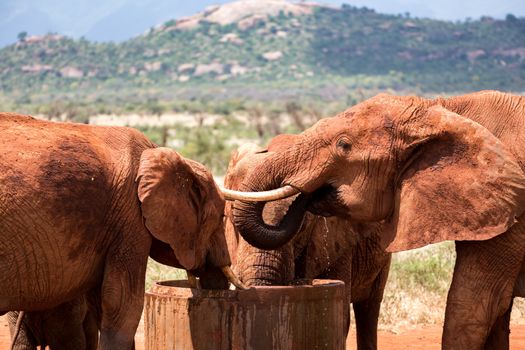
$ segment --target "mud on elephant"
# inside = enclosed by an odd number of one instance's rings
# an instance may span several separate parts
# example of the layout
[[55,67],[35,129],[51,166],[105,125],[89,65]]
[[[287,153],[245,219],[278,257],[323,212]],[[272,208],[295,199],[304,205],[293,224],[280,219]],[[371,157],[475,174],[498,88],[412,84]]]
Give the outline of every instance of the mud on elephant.
[[[246,285],[284,285],[295,279],[308,278],[319,278],[336,279],[344,281],[347,288],[347,302],[352,303],[356,320],[358,349],[377,349],[377,324],[380,306],[391,260],[391,254],[384,251],[380,244],[381,225],[376,223],[366,224],[358,224],[345,218],[333,217],[327,218],[307,213],[299,231],[290,242],[277,249],[269,251],[256,248],[248,244],[238,233],[233,224],[232,203],[227,201],[225,210],[226,234],[233,270]],[[245,144],[232,154],[225,179],[225,188],[238,190],[243,180],[251,175],[256,166],[264,161],[271,153],[253,144]],[[287,210],[290,200],[284,199],[267,203],[263,215],[266,223],[277,224]],[[271,140],[270,147],[275,149],[278,145],[283,146],[287,136],[280,136]],[[349,324],[349,305],[340,311],[345,313]]]
[[357,222],[384,221],[382,240],[389,251],[406,250],[446,240],[455,240],[457,257],[452,283],[448,295],[442,345],[446,349],[508,348],[508,323],[513,292],[522,265],[525,252],[525,219],[523,213],[525,202],[525,98],[493,91],[485,91],[452,98],[425,99],[417,97],[401,97],[382,94],[354,106],[335,117],[322,120],[302,134],[289,138],[288,147],[268,150],[272,153],[248,175],[239,188],[243,191],[279,190],[289,193],[300,193],[281,222],[276,225],[267,225],[262,218],[263,202],[236,201],[233,212],[235,225],[247,242],[264,249],[275,249],[292,238],[299,230],[305,212],[346,217]]
[[130,128],[93,126],[42,121],[16,114],[0,113],[0,267],[0,314],[14,310],[33,312],[48,310],[92,291],[98,291],[101,311],[100,328],[100,349],[131,349],[143,306],[145,272],[148,255],[161,263],[189,270],[202,277],[200,282],[206,287],[229,287],[222,270],[234,281],[225,239],[223,221],[224,201],[210,174],[202,165],[182,157],[170,149],[157,147],[142,134]]

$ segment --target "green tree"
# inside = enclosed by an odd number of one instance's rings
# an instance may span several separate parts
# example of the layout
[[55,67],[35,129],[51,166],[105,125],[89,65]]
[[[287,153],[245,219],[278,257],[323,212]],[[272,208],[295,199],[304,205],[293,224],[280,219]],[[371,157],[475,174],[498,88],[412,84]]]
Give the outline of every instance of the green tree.
[[515,22],[517,21],[517,17],[515,15],[511,14],[507,14],[506,17],[506,21],[509,22]]
[[23,42],[24,42],[27,36],[28,35],[26,31],[21,31],[23,32],[18,33],[17,37],[18,41]]

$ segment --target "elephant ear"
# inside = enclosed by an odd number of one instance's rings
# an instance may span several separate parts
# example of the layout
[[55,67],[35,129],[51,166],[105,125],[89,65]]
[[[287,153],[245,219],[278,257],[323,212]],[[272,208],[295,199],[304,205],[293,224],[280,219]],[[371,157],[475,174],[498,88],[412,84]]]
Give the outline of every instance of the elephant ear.
[[503,233],[516,222],[516,218],[523,212],[525,203],[525,176],[516,159],[494,135],[482,126],[471,120],[454,113],[440,106],[435,106],[428,109],[423,118],[405,123],[403,138],[410,154],[403,162],[397,189],[393,217],[386,227],[389,234],[384,237],[390,240],[387,250],[391,252],[410,249],[446,240],[486,240]]
[[167,148],[146,149],[141,156],[137,177],[138,187],[138,197],[141,203],[142,214],[145,220],[145,225],[154,238],[170,245],[174,252],[177,259],[186,270],[196,268],[198,264],[197,259],[199,220],[202,197],[200,185],[189,163],[174,151]]

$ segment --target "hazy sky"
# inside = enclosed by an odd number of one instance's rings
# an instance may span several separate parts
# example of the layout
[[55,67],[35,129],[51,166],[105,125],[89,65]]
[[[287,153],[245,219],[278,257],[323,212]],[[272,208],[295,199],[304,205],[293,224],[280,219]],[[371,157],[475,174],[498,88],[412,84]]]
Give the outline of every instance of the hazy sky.
[[[468,17],[476,19],[484,15],[500,18],[504,18],[509,13],[519,16],[525,16],[525,0],[449,0],[429,1],[407,0],[369,0],[367,1],[358,0],[349,2],[357,6],[365,6],[376,9],[378,12],[393,13],[395,14],[409,11],[412,15],[420,17],[428,17],[436,19],[457,20],[462,20]],[[341,1],[329,1],[335,3],[341,3]]]
[[[151,27],[169,20],[193,14],[210,5],[230,2],[230,0],[0,0],[0,47],[15,42],[18,33],[26,31],[30,34],[44,34],[48,32],[56,32],[74,37],[84,36],[92,40],[105,40],[122,41],[144,32]],[[372,8],[378,12],[395,14],[409,12],[414,16],[450,20],[462,20],[468,17],[476,19],[483,15],[502,18],[509,13],[525,18],[525,0],[450,0],[428,1],[406,0],[350,0],[346,1],[336,0],[323,0],[318,2],[339,6],[343,3]]]

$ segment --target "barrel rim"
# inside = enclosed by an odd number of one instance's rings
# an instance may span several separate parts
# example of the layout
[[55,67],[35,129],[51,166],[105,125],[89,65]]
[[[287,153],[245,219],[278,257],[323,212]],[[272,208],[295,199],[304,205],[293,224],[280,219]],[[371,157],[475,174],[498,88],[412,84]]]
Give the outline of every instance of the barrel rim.
[[[156,281],[152,287],[146,293],[146,295],[153,296],[172,297],[190,299],[232,299],[250,301],[248,300],[259,301],[265,299],[273,299],[284,296],[293,297],[299,297],[302,299],[326,299],[328,293],[333,297],[339,294],[343,298],[345,285],[343,281],[328,279],[302,279],[301,282],[310,284],[291,285],[279,286],[255,286],[245,290],[211,290],[190,288],[187,280],[174,280]],[[187,286],[175,286],[172,284],[183,285]]]

